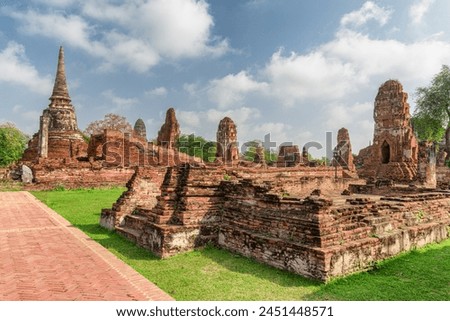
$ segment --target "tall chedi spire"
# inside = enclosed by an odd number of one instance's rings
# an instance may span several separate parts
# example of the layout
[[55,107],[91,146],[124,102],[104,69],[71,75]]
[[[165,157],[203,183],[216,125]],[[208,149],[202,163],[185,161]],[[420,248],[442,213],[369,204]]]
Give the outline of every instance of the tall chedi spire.
[[64,57],[64,50],[62,45],[59,50],[58,62],[54,85],[52,94],[50,98],[50,107],[71,107],[71,99],[69,95],[67,83],[66,79]]
[[50,101],[49,108],[45,110],[43,116],[48,118],[48,130],[51,131],[68,131],[66,130],[78,131],[75,109],[72,105],[68,90],[65,70],[64,51],[62,45],[59,50],[57,69],[55,79],[52,95],[49,99]]
[[44,109],[40,118],[39,131],[35,134],[30,142],[28,147],[24,154],[23,160],[35,162],[39,162],[39,159],[54,159],[67,161],[69,159],[75,160],[80,157],[85,157],[87,154],[87,144],[78,128],[75,110],[71,103],[71,99],[69,95],[65,71],[64,54],[62,45],[59,50],[57,69],[53,91],[49,99],[50,103],[48,107]]

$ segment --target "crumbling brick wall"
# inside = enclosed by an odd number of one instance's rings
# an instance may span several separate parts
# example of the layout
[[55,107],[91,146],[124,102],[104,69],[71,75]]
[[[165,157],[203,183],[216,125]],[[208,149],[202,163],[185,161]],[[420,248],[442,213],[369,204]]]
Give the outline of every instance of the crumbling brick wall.
[[401,252],[433,242],[438,242],[448,237],[447,229],[450,224],[449,209],[450,193],[411,194],[400,197],[385,197],[378,200],[370,198],[346,198],[343,204],[327,199],[310,197],[304,198],[284,198],[270,192],[267,186],[252,183],[248,180],[237,183],[225,183],[224,208],[219,235],[219,246],[253,258],[264,263],[310,277],[323,280],[361,270],[370,267],[373,262],[395,255]]

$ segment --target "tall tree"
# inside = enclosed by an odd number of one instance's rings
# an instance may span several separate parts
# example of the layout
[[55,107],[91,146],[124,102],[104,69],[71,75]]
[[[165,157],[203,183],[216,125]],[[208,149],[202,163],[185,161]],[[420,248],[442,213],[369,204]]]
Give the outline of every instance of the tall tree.
[[416,110],[412,120],[415,131],[419,139],[424,140],[437,142],[441,141],[445,132],[446,151],[450,157],[450,69],[447,65],[443,65],[440,72],[435,75],[428,87],[419,87],[416,91]]
[[[257,153],[257,149],[258,147],[262,147],[263,145],[262,141],[256,139],[251,141],[244,144],[245,146],[245,150],[243,155],[245,160],[250,161],[254,161]],[[271,164],[277,160],[278,156],[278,155],[269,149],[264,149],[264,160],[265,160],[267,164]]]
[[103,120],[98,120],[90,123],[85,130],[84,134],[89,136],[91,135],[98,134],[102,133],[105,129],[111,129],[120,131],[124,133],[128,132],[128,133],[132,131],[132,127],[125,117],[112,113],[108,113],[110,114],[106,114]]
[[207,140],[200,136],[196,136],[193,134],[188,135],[186,134],[182,134],[177,141],[176,146],[179,151],[188,155],[198,157],[202,159],[206,162],[214,162],[216,153],[216,143]]
[[21,158],[26,147],[27,141],[29,140],[28,136],[23,133],[11,123],[0,124],[0,166],[7,166],[20,159]]

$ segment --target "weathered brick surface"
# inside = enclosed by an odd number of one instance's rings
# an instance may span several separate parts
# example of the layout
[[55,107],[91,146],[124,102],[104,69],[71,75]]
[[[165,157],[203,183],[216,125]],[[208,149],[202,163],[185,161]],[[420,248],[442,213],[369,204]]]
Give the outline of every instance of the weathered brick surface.
[[128,189],[114,205],[111,210],[106,209],[102,211],[101,224],[111,229],[115,228],[120,233],[161,257],[165,257],[192,249],[210,241],[214,242],[217,237],[216,229],[220,203],[221,202],[219,186],[226,173],[225,169],[209,168],[196,168],[186,164],[182,166],[165,169],[151,167],[147,168],[139,168],[128,184]]
[[338,131],[337,138],[337,145],[335,148],[336,159],[333,160],[333,164],[335,162],[344,168],[351,171],[355,170],[354,160],[353,158],[352,149],[349,132],[346,128],[342,128]]
[[172,300],[172,298],[118,259],[107,250],[91,240],[87,236],[26,192],[0,193],[0,219],[2,223],[0,227],[0,268],[1,272],[0,283],[0,300],[43,300],[47,301],[64,300],[100,301],[107,300],[116,301],[127,300]]
[[220,246],[253,258],[262,262],[307,276],[324,280],[334,276],[343,275],[369,267],[372,262],[392,256],[409,249],[448,238],[447,228],[450,224],[450,194],[441,192],[414,194],[408,194],[401,197],[386,197],[382,198],[370,196],[326,199],[314,198],[283,198],[278,195],[268,194],[267,187],[253,184],[249,180],[237,184],[227,183],[225,192],[224,213],[221,218],[219,237]]
[[362,167],[357,171],[360,177],[368,177],[378,179],[390,179],[400,182],[409,182],[416,179],[418,156],[418,144],[413,132],[410,122],[410,107],[407,101],[408,95],[404,92],[401,84],[397,81],[393,80],[389,80],[381,86],[375,99],[374,118],[375,124],[373,144],[359,153],[358,162]]
[[44,110],[40,120],[39,132],[30,140],[28,148],[25,152],[23,158],[24,161],[34,162],[40,157],[44,158],[61,159],[70,158],[74,159],[86,155],[87,144],[78,128],[75,110],[71,103],[71,99],[69,95],[65,72],[64,53],[62,46],[59,52],[57,69],[54,86],[50,101],[48,108]]
[[299,149],[298,145],[293,145],[291,146],[282,146],[280,147],[278,156],[277,161],[277,167],[293,167],[308,162],[308,159],[304,160],[301,155]]
[[169,108],[166,113],[165,123],[162,126],[159,132],[158,131],[157,144],[159,146],[163,146],[169,149],[173,149],[179,137],[180,133],[180,127],[178,122],[176,118],[175,111],[173,108]]
[[239,152],[237,144],[237,129],[235,124],[233,120],[229,117],[225,117],[219,123],[216,137],[217,139],[217,152],[216,156],[218,161],[225,163],[233,162],[239,159]]
[[[310,277],[324,280],[366,268],[374,261],[392,256],[403,251],[447,238],[447,228],[450,224],[450,193],[430,189],[379,187],[355,188],[362,185],[354,185],[350,188],[348,184],[353,181],[344,179],[342,169],[336,182],[334,169],[302,167],[302,170],[270,168],[266,169],[243,169],[235,167],[215,167],[197,168],[186,165],[157,172],[155,168],[139,169],[128,185],[129,189],[110,210],[104,210],[102,214],[102,224],[112,228],[161,257],[165,257],[193,249],[208,242],[213,242],[224,248],[240,253],[271,265]],[[373,194],[340,196],[341,191],[348,188]],[[138,205],[146,201],[147,205]]]
[[34,178],[34,184],[27,187],[31,189],[51,189],[57,187],[71,188],[88,187],[115,186],[124,186],[134,173],[134,169],[118,167],[108,168],[103,167],[98,164],[95,166],[87,162],[83,163],[79,162],[67,163],[61,163],[56,160],[52,162],[46,160],[43,162],[32,166]]

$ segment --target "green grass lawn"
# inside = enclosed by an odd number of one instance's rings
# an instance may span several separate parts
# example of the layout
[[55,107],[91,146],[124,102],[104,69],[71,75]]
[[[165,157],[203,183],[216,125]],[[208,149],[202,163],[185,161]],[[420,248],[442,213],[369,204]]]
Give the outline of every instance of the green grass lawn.
[[214,247],[209,247],[162,260],[158,259],[146,250],[139,248],[124,238],[99,226],[99,217],[101,208],[110,208],[112,204],[119,196],[124,189],[103,189],[33,192],[34,195],[121,259],[155,284],[178,300],[360,300],[450,300],[450,240],[402,255],[378,264],[374,270],[356,274],[324,284],[287,272],[276,269]]

